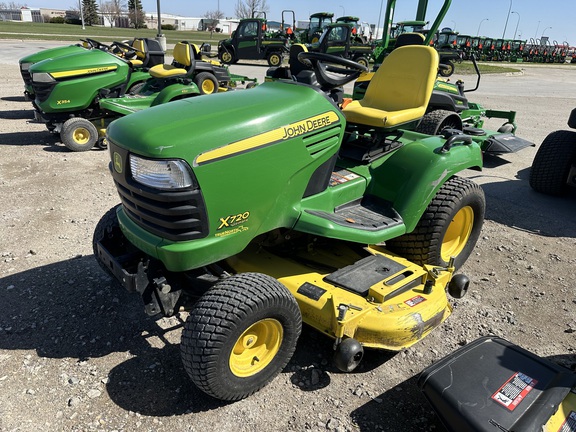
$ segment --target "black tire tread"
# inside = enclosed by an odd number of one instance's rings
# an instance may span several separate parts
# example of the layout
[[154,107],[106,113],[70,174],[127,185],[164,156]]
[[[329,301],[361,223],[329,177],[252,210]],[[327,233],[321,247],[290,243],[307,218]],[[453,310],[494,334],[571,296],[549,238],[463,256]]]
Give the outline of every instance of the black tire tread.
[[[425,114],[415,130],[418,132],[429,135],[436,135],[447,126],[461,130],[462,129],[462,125],[461,121],[456,121],[457,114],[452,111],[440,109],[436,109]],[[445,122],[450,117],[450,124],[446,125]]]
[[559,196],[565,194],[568,190],[567,179],[571,164],[576,162],[576,132],[563,130],[559,130],[551,133],[546,137],[538,149],[533,161],[530,172],[529,181],[530,186],[536,191],[546,194]]
[[[201,297],[190,313],[182,333],[181,354],[184,366],[195,385],[206,393],[219,399],[232,401],[243,399],[266,385],[284,368],[294,353],[301,328],[301,315],[297,302],[288,290],[274,278],[258,273],[242,273],[226,279],[218,283]],[[258,317],[263,308],[275,308],[293,320],[292,336],[294,340],[288,340],[290,336],[285,326],[283,343],[273,362],[265,369],[256,375],[264,375],[257,385],[240,385],[233,388],[227,385],[222,385],[222,378],[217,372],[215,361],[221,355],[225,344],[232,337],[239,324]]]
[[386,242],[386,247],[392,251],[418,264],[447,265],[443,262],[439,262],[439,258],[445,224],[450,222],[449,217],[456,212],[464,197],[475,195],[474,199],[478,199],[482,207],[481,214],[474,214],[474,228],[470,236],[468,252],[463,251],[455,260],[455,267],[458,268],[465,262],[473,248],[479,236],[484,217],[485,201],[484,192],[479,185],[467,179],[455,176],[450,179],[442,186],[428,206],[413,232],[401,236]]

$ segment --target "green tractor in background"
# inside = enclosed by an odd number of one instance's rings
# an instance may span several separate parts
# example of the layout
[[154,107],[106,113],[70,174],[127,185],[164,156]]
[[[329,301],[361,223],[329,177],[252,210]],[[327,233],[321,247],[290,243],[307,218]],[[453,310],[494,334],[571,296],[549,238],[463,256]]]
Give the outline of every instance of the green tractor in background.
[[314,52],[300,52],[300,61],[309,63],[315,76],[308,82],[297,78],[267,82],[249,91],[220,93],[206,98],[190,98],[141,111],[111,123],[107,131],[111,173],[122,203],[104,215],[94,230],[93,247],[98,264],[130,291],[139,294],[149,315],[171,316],[182,310],[188,311],[180,346],[184,367],[194,383],[206,393],[223,400],[240,400],[259,390],[281,372],[294,353],[303,322],[333,339],[335,365],[344,372],[358,367],[366,348],[398,351],[416,343],[445,320],[452,310],[446,291],[456,298],[466,294],[469,282],[463,274],[453,274],[467,260],[480,234],[486,205],[481,187],[457,174],[466,169],[482,169],[482,152],[476,141],[458,131],[447,131],[441,136],[428,136],[412,131],[426,111],[438,70],[438,53],[430,46],[407,46],[394,50],[378,69],[364,99],[341,109],[335,102],[342,87],[368,68],[343,57]]
[[[32,77],[30,71],[31,66],[41,61],[49,59],[53,59],[69,55],[81,55],[88,50],[96,49],[123,57],[129,52],[126,49],[121,47],[115,41],[109,45],[93,39],[87,38],[81,40],[82,43],[47,49],[24,57],[19,60],[19,65],[25,88],[25,96],[27,100],[33,101],[35,97],[34,91],[32,85]],[[144,72],[149,68],[155,65],[164,63],[164,52],[158,42],[154,39],[142,38],[135,38],[130,42],[121,42],[122,46],[129,45],[135,50],[132,56],[131,62],[137,71],[141,70]],[[137,74],[134,81],[139,78]]]
[[[159,64],[152,67],[136,82],[131,61],[96,50],[88,51],[80,56],[74,54],[40,62],[31,67],[32,82],[36,97],[34,102],[36,120],[45,123],[51,132],[58,133],[63,144],[72,151],[88,151],[97,144],[101,145],[105,129],[110,122],[119,116],[177,99],[226,90],[235,82],[250,80],[244,77],[231,76],[227,68],[209,61],[202,61],[202,48],[187,42],[179,42],[174,47],[174,61],[171,65]],[[129,53],[130,45],[119,45]]]
[[268,26],[266,17],[262,18],[257,17],[242,19],[238,25],[237,29],[233,31],[231,37],[227,39],[219,41],[218,46],[218,57],[224,64],[233,64],[242,59],[255,60],[266,60],[269,66],[278,66],[282,64],[283,58],[289,51],[289,43],[290,37],[284,33],[273,33],[268,31]]
[[317,43],[319,41],[320,37],[324,31],[325,27],[333,22],[334,13],[318,12],[310,15],[309,20],[309,24],[308,28],[299,32],[296,36],[296,40],[298,43],[307,44]]

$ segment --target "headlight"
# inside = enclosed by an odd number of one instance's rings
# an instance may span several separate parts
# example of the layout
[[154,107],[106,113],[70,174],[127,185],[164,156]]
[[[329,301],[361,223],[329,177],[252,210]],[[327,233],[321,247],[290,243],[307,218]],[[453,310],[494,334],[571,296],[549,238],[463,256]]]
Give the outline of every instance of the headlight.
[[49,83],[56,82],[56,80],[48,73],[32,73],[32,81],[35,82]]
[[25,63],[21,63],[20,65],[20,69],[23,71],[28,71],[28,70],[33,63],[29,62]]
[[130,167],[132,178],[136,181],[147,186],[159,189],[177,189],[190,187],[194,185],[191,173],[188,164],[181,160],[167,159],[153,160],[141,158],[132,154],[130,156]]

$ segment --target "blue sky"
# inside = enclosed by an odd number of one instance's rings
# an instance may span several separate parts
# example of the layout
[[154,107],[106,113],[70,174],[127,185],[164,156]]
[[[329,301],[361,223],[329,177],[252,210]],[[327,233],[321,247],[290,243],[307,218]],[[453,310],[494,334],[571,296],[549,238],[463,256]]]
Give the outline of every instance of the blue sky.
[[[576,0],[551,0],[544,2],[540,0],[452,0],[452,5],[442,25],[450,27],[461,33],[476,35],[479,27],[481,34],[492,37],[502,37],[506,26],[506,38],[513,38],[515,32],[524,39],[539,38],[543,35],[559,42],[568,41],[572,46],[576,45]],[[359,16],[362,21],[377,24],[382,2],[384,11],[387,0],[368,0],[351,2],[343,0],[328,1],[314,0],[293,0],[287,1],[267,0],[270,11],[267,18],[280,21],[282,10],[287,9],[295,10],[296,20],[305,20],[312,12],[333,12],[336,16],[347,15]],[[207,11],[220,8],[226,16],[233,16],[237,0],[206,0],[202,1],[180,0],[160,0],[161,12],[187,16],[204,16]],[[418,0],[397,0],[394,21],[414,19]],[[66,9],[77,2],[74,0],[29,0],[20,2],[32,7],[49,7]],[[433,20],[443,1],[439,0],[429,0],[429,13],[427,19]],[[142,0],[144,10],[149,13],[156,11],[157,0]]]

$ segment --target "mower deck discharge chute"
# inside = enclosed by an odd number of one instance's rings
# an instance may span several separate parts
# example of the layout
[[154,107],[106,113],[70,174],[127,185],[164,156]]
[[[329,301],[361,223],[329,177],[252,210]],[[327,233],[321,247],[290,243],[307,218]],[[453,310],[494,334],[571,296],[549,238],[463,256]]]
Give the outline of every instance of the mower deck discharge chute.
[[[426,110],[438,68],[438,55],[432,47],[408,46],[392,52],[373,80],[403,91],[390,93],[391,101],[367,91],[366,99],[347,109],[340,109],[341,86],[359,76],[367,67],[344,58],[321,53],[300,53],[300,58],[314,69],[297,78],[267,82],[250,91],[218,93],[208,98],[191,98],[144,110],[111,123],[107,132],[111,172],[122,202],[103,217],[94,231],[93,249],[100,266],[130,290],[141,294],[147,314],[171,316],[181,310],[189,311],[181,342],[182,361],[193,382],[209,395],[226,400],[239,400],[259,390],[278,374],[292,357],[303,321],[334,340],[336,366],[343,371],[353,370],[361,361],[365,348],[398,350],[411,346],[443,322],[452,313],[447,293],[459,298],[467,292],[468,277],[454,274],[472,252],[483,223],[485,204],[482,188],[456,174],[465,169],[481,169],[482,149],[465,135],[454,131],[450,136],[427,136],[402,128],[417,123]],[[212,126],[223,118],[229,119],[216,129]]]

